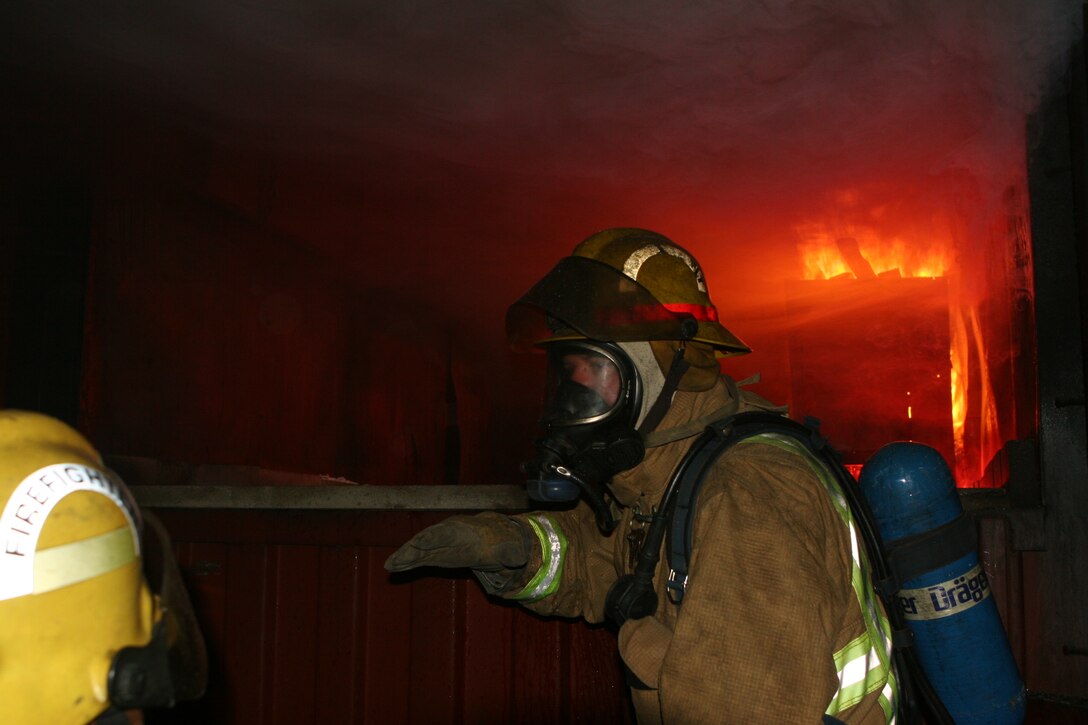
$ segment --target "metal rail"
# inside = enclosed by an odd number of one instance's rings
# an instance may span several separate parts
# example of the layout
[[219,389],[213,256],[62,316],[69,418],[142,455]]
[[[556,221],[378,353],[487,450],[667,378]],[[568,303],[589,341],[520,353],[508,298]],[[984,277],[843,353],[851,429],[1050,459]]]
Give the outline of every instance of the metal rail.
[[462,510],[529,510],[529,502],[522,485],[380,485],[362,484],[337,477],[276,471],[250,466],[169,463],[146,458],[108,456],[105,461],[128,485],[138,503],[148,508],[219,509],[340,510],[413,510],[417,511]]

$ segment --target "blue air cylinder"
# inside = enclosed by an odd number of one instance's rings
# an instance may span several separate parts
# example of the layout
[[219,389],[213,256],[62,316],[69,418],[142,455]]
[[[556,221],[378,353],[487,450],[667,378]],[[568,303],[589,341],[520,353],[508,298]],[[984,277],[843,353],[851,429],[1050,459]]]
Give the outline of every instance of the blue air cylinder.
[[957,724],[1022,724],[1025,713],[1025,688],[1015,662],[984,571],[979,562],[976,530],[972,519],[965,515],[946,462],[934,448],[916,443],[896,442],[884,446],[865,464],[860,477],[860,486],[871,508],[884,543],[892,575],[900,582],[897,600],[913,638],[918,659],[934,689]]

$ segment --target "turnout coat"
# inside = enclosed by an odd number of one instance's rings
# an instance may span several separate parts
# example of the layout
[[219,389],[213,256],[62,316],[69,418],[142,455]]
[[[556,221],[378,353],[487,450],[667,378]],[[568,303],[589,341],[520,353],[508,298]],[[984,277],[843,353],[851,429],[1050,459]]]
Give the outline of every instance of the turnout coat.
[[[894,713],[895,684],[886,616],[869,583],[866,559],[847,507],[820,465],[798,445],[769,434],[738,442],[709,468],[698,498],[688,585],[681,605],[672,604],[664,594],[668,568],[664,553],[654,578],[660,603],[654,616],[625,622],[618,632],[619,654],[634,678],[631,692],[639,723],[816,723],[825,713],[849,723],[889,723]],[[642,464],[613,478],[611,488],[622,508],[619,527],[607,538],[600,533],[591,510],[583,503],[568,511],[524,514],[514,517],[534,529],[541,543],[524,578],[535,575],[533,587],[503,594],[542,614],[583,617],[590,622],[604,621],[606,593],[619,576],[632,572],[637,547],[647,525],[635,516],[649,514],[658,503],[674,469],[699,434],[649,449]],[[676,428],[719,410],[778,410],[769,403],[722,378],[710,391],[678,393],[659,430]]]

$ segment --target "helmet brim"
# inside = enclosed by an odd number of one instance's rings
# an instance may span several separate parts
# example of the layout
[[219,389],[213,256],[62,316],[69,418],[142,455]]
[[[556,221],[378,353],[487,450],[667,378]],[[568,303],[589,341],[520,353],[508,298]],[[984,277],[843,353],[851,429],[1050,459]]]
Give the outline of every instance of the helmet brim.
[[589,258],[572,256],[564,259],[508,309],[506,321],[508,340],[515,350],[527,350],[563,340],[591,339],[612,342],[671,340],[688,340],[706,343],[724,356],[749,353],[751,349],[714,319],[697,319],[692,313],[670,310],[642,285],[608,264]]

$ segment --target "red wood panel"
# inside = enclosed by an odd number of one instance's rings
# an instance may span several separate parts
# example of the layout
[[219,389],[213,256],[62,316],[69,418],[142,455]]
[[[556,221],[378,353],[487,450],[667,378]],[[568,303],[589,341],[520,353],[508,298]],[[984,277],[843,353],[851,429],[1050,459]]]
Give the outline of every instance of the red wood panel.
[[566,686],[570,694],[570,710],[567,721],[575,723],[625,723],[634,722],[634,714],[624,682],[617,676],[620,666],[615,634],[607,627],[598,625],[570,633],[569,675]]
[[514,659],[513,635],[515,614],[524,616],[524,612],[515,612],[515,605],[490,599],[477,586],[466,586],[464,600],[463,705],[463,721],[492,723],[513,722],[511,704],[513,693],[512,683],[522,669]]
[[362,676],[360,637],[365,628],[365,619],[360,620],[360,611],[365,617],[365,609],[359,609],[365,583],[361,579],[361,560],[365,555],[365,550],[354,546],[344,547],[321,547],[319,563],[317,638],[317,660],[315,668],[316,698],[313,721],[320,723],[342,722],[346,723],[361,722],[361,711],[357,703],[357,686]]
[[572,621],[541,619],[508,602],[489,599],[469,575],[414,573],[390,577],[381,564],[405,537],[443,515],[394,512],[205,512],[161,511],[160,516],[171,531],[209,649],[211,679],[207,695],[197,702],[147,714],[148,725],[191,722],[263,724],[294,723],[482,723],[631,722],[611,632]]
[[367,565],[364,573],[367,591],[362,604],[366,618],[363,634],[363,679],[357,685],[361,690],[362,723],[406,722],[410,707],[412,674],[411,629],[412,586],[392,586],[381,564],[392,551],[391,547],[367,548]]
[[457,580],[443,576],[432,576],[419,579],[411,586],[410,627],[409,645],[411,668],[409,687],[409,721],[415,723],[450,722],[455,719],[462,682],[459,664],[463,635],[462,608],[457,595]]
[[[468,722],[473,723],[634,722],[620,671],[614,633],[603,627],[537,617],[511,603],[489,599],[471,577],[431,571],[389,576],[381,566],[388,554],[415,531],[443,517],[441,513],[374,512],[159,511],[175,538],[178,557],[209,647],[211,684],[204,699],[169,712],[152,713],[147,722],[304,723]],[[993,583],[993,594],[1029,688],[1032,682],[1032,596],[1024,597],[1037,575],[1029,553],[1010,549],[1008,523],[998,517],[979,520],[980,557]]]
[[290,725],[313,720],[315,711],[318,637],[320,612],[318,605],[320,588],[319,571],[320,549],[312,546],[278,546],[272,548],[269,620],[266,626],[271,633],[270,650],[267,679],[270,685],[265,693],[269,706],[267,722],[277,725]]
[[512,682],[511,702],[513,709],[513,721],[526,724],[563,722],[566,714],[568,697],[565,687],[565,661],[567,653],[566,631],[569,627],[560,622],[545,620],[531,615],[514,619],[512,666],[516,668]]

